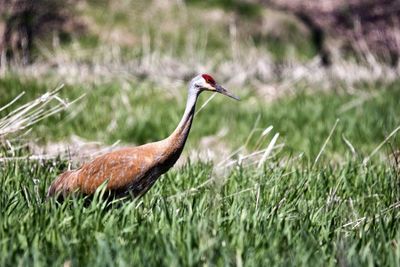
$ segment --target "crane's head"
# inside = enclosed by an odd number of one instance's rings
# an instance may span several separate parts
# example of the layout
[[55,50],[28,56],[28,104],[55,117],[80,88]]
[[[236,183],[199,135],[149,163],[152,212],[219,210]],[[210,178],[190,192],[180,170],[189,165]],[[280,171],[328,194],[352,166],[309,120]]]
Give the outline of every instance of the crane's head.
[[192,79],[190,87],[198,91],[198,92],[205,91],[217,92],[232,98],[236,100],[240,100],[239,98],[231,93],[226,89],[217,83],[216,82],[212,76],[208,74],[201,74]]

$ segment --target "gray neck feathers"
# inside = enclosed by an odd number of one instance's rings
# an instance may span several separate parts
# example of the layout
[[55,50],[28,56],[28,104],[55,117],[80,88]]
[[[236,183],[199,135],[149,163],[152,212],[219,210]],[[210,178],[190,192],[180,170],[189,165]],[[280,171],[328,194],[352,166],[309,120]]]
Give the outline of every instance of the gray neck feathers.
[[195,107],[199,93],[199,91],[191,84],[189,89],[188,92],[188,96],[185,111],[183,116],[180,122],[177,127],[171,135],[170,138],[172,139],[173,145],[174,145],[178,146],[176,148],[180,150],[184,148],[183,147],[185,143],[189,133],[193,119],[195,110]]

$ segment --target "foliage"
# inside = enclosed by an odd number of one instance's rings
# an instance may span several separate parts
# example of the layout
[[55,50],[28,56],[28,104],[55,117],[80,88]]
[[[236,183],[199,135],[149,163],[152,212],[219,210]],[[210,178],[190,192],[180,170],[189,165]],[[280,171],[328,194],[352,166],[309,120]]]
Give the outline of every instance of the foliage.
[[346,1],[328,0],[324,1],[314,0],[302,0],[298,1],[286,0],[260,0],[256,2],[270,8],[274,8],[285,13],[293,14],[310,30],[313,36],[313,41],[321,56],[324,64],[329,65],[332,63],[330,57],[330,48],[326,41],[332,39],[334,43],[341,42],[340,48],[343,50],[350,47],[356,54],[366,58],[375,56],[395,67],[397,66],[400,53],[399,42],[396,36],[399,36],[399,2],[396,0],[384,0],[380,1],[370,0],[358,0]]
[[[0,266],[105,266],[158,265],[317,266],[399,266],[400,252],[399,210],[400,206],[400,165],[398,133],[385,140],[400,124],[398,113],[399,77],[377,65],[342,68],[345,64],[320,72],[320,66],[301,65],[287,78],[288,66],[271,63],[267,52],[251,45],[244,45],[245,39],[236,33],[227,14],[237,10],[239,1],[215,1],[217,6],[226,5],[227,12],[209,13],[208,5],[204,8],[154,1],[149,5],[141,1],[108,1],[90,0],[85,12],[95,23],[90,34],[61,48],[55,53],[45,54],[43,61],[22,70],[18,68],[3,72],[0,81],[0,118],[5,118],[17,106],[3,107],[22,92],[19,103],[28,103],[64,82],[68,85],[46,106],[42,103],[33,113],[43,119],[47,112],[84,95],[79,101],[65,106],[65,110],[39,122],[24,136],[37,146],[59,144],[67,146],[74,135],[96,142],[111,144],[119,140],[124,144],[141,144],[166,137],[176,126],[184,110],[186,89],[182,81],[192,75],[188,70],[221,70],[223,79],[246,77],[247,82],[229,88],[243,99],[237,103],[218,95],[196,116],[181,163],[161,178],[142,199],[108,202],[101,199],[103,191],[99,190],[91,203],[82,198],[71,198],[63,203],[44,199],[48,185],[72,163],[58,157],[33,157],[21,139],[7,140],[0,148]],[[286,51],[297,47],[300,57],[311,58],[315,52],[309,42],[285,45],[285,39],[270,39],[270,35],[261,35],[259,40],[239,22],[237,30],[249,34],[255,42],[268,42],[268,49],[279,59],[287,56]],[[272,135],[261,135],[272,124],[274,133],[280,133],[277,145],[285,144],[282,149],[274,149],[263,165],[243,158],[267,147]],[[364,83],[350,82],[329,77],[336,71],[355,77],[355,72],[373,76]],[[213,161],[191,155],[202,147],[215,153]],[[259,6],[249,3],[250,15],[244,19],[251,24],[260,19],[254,8]],[[322,77],[324,84],[308,83],[299,73]],[[299,40],[302,34],[287,32],[289,40]],[[246,71],[256,64],[266,72]],[[200,98],[199,108],[210,95],[205,92]],[[270,84],[266,74],[280,76]],[[156,83],[164,78],[173,79],[174,83]],[[18,116],[25,124],[31,126],[25,116]],[[273,98],[266,96],[271,86],[274,93]],[[243,150],[226,157],[242,145]],[[114,30],[125,38],[115,39]],[[250,56],[251,48],[258,52]],[[226,54],[233,55],[229,63]]]
[[[365,166],[362,162],[362,152],[369,151],[384,139],[384,133],[391,131],[399,122],[396,113],[398,93],[395,84],[368,101],[354,104],[350,96],[345,94],[334,97],[322,94],[302,94],[267,105],[263,102],[256,103],[254,96],[245,96],[240,108],[222,99],[211,102],[203,113],[196,118],[190,139],[195,142],[207,134],[213,134],[224,126],[235,128],[235,134],[224,137],[225,143],[234,144],[249,135],[249,122],[261,116],[260,122],[273,124],[289,147],[259,168],[238,165],[231,169],[223,169],[215,163],[189,162],[163,176],[143,199],[108,202],[100,200],[101,190],[90,205],[83,199],[72,198],[61,204],[45,199],[46,190],[52,180],[68,165],[60,159],[32,161],[28,159],[2,161],[0,165],[0,266],[17,265],[53,266],[62,264],[103,266],[140,264],[147,265],[308,265],[398,265],[400,256],[399,211],[400,192],[398,170],[391,158],[381,161],[378,157]],[[131,114],[149,114],[135,121],[136,128],[129,125],[126,111],[115,97],[125,93],[112,86],[96,86],[88,93],[83,110],[90,108],[91,112],[81,112],[71,121],[67,114],[46,121],[35,129],[36,135],[48,138],[65,137],[75,132],[83,136],[111,141],[120,136],[125,141],[140,142],[165,136],[174,126],[169,121],[177,121],[179,115],[176,110],[165,112],[172,103],[160,98],[152,98],[161,92],[144,85],[126,93],[144,101],[143,105],[131,105]],[[337,116],[342,119],[323,152],[324,156],[314,165],[315,154],[320,150]],[[118,122],[118,128],[107,133],[100,131],[115,115]],[[27,87],[26,83],[11,78],[3,81],[3,86],[11,84],[10,88]],[[359,154],[351,155],[342,137],[349,138]],[[80,94],[80,88],[71,87],[66,91],[71,97]],[[206,117],[212,113],[224,114],[226,121],[217,116]],[[39,93],[45,87],[31,82]],[[147,129],[141,132],[141,124],[155,127]],[[158,119],[153,125],[151,119],[155,113]],[[175,106],[179,103],[181,112],[184,104],[173,100]],[[381,155],[386,154],[390,146],[386,146]],[[398,138],[390,141],[395,148]],[[116,102],[109,107],[105,103]],[[305,155],[298,154],[304,148]]]
[[[262,169],[243,168],[239,166],[225,176],[213,174],[212,165],[201,163],[189,164],[164,176],[142,200],[107,203],[96,198],[88,206],[83,199],[70,199],[62,204],[44,198],[46,188],[62,166],[60,161],[26,162],[11,162],[1,167],[0,222],[0,266],[14,265],[55,266],[70,262],[73,266],[148,265],[244,265],[310,265],[331,266],[339,264],[352,265],[398,265],[400,257],[398,245],[400,240],[398,207],[400,198],[399,179],[395,171],[385,164],[363,166],[351,159],[341,167],[326,164],[314,169],[292,157],[282,165],[278,161],[271,162]],[[211,178],[215,179],[206,186],[200,186]]]
[[0,0],[0,54],[9,59],[14,58],[16,62],[28,63],[31,59],[31,54],[35,40],[39,38],[45,38],[51,35],[65,35],[82,30],[83,25],[76,20],[74,12],[74,6],[79,0],[58,1],[56,0],[37,0],[33,1],[25,0]]
[[204,6],[204,7],[208,7],[212,6],[221,7],[224,9],[228,10],[233,11],[239,15],[243,16],[247,18],[256,18],[260,16],[262,12],[262,6],[258,4],[249,1],[233,0],[219,0],[215,1],[211,0],[202,1],[196,0],[186,0],[187,3],[192,4],[200,4]]
[[[257,137],[269,125],[274,126],[274,130],[280,133],[280,139],[286,144],[286,148],[297,153],[304,152],[311,157],[315,157],[337,119],[341,120],[329,144],[330,148],[329,153],[343,155],[350,152],[344,141],[343,137],[351,142],[360,157],[367,155],[394,129],[400,124],[400,119],[397,115],[399,94],[399,82],[387,86],[379,85],[360,85],[356,92],[348,93],[338,85],[337,93],[330,92],[310,93],[299,84],[295,95],[277,100],[272,103],[266,103],[256,94],[245,88],[240,91],[232,90],[243,99],[237,103],[218,95],[207,105],[206,109],[197,114],[189,140],[189,148],[196,148],[203,137],[217,135],[222,129],[227,129],[227,135],[217,139],[231,149],[243,144],[255,127]],[[179,98],[171,96],[171,92],[151,83],[130,81],[122,84],[116,82],[107,84],[76,86],[66,86],[61,92],[60,97],[71,101],[85,94],[84,98],[69,107],[70,111],[62,112],[38,124],[33,130],[33,135],[43,142],[65,139],[72,135],[77,135],[89,140],[95,140],[110,144],[120,140],[124,143],[134,143],[139,144],[162,139],[174,130],[183,113],[185,104],[186,88],[182,87],[178,92]],[[37,97],[46,92],[48,88],[55,88],[58,84],[19,79],[11,76],[0,81],[0,106],[4,105],[25,89],[27,93],[21,98],[21,102]],[[201,95],[199,106],[211,95],[206,92]],[[256,142],[254,137],[249,144],[250,149]],[[0,115],[8,113],[10,109],[0,112]],[[399,145],[395,141],[394,146]]]

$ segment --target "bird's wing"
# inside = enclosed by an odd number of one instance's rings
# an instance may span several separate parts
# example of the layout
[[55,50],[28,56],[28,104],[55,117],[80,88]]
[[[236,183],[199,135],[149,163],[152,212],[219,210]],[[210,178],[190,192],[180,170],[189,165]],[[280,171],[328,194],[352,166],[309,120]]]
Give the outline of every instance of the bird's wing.
[[93,194],[97,188],[106,181],[108,181],[107,188],[112,191],[116,191],[123,190],[133,184],[136,180],[141,178],[152,166],[154,162],[154,157],[149,151],[136,147],[137,148],[122,149],[102,155],[87,163],[77,170],[73,171],[68,171],[62,174],[54,181],[49,190],[49,195],[53,195],[59,192],[68,193],[77,190],[84,194]]
[[106,154],[93,160],[93,161],[83,166],[79,171],[77,182],[79,185],[79,190],[86,194],[91,194],[103,183],[107,180],[108,181],[107,188],[110,190],[120,190],[128,186],[133,183],[145,173],[150,166],[150,162],[147,161],[146,158],[140,155],[139,151],[117,151],[112,153]]

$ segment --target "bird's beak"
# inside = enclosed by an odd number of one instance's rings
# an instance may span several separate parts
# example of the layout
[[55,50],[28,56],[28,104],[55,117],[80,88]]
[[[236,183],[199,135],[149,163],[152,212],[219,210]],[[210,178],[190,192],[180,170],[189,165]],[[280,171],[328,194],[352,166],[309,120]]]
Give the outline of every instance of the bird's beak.
[[236,100],[240,100],[240,98],[234,95],[227,90],[223,87],[221,85],[217,84],[215,87],[215,88],[217,92],[234,99]]

